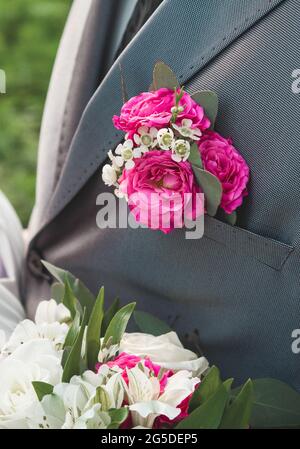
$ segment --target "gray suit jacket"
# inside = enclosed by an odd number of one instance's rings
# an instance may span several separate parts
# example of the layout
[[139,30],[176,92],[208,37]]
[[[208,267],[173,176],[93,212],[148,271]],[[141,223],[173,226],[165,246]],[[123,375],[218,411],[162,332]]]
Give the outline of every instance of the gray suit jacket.
[[[95,88],[94,53],[99,68],[106,66],[105,44],[109,38],[108,18],[111,13],[110,2],[99,0],[90,3],[83,28],[75,32],[74,39],[78,39],[77,57],[65,75],[70,81],[63,80],[62,96],[75,83],[78,87],[87,83],[79,103],[76,89],[69,95],[72,115],[72,102],[76,103],[76,117],[66,129],[66,148],[62,169],[55,179],[58,161],[57,138],[62,139],[62,133],[53,126],[55,119],[46,113],[42,130],[37,205],[33,221],[27,260],[25,302],[31,316],[40,299],[47,294],[49,284],[39,262],[41,257],[70,270],[85,281],[94,292],[104,283],[109,297],[120,296],[124,302],[136,298],[139,309],[149,311],[168,321],[179,333],[199,345],[211,363],[219,364],[225,376],[234,376],[240,381],[248,377],[277,377],[300,389],[300,356],[291,352],[292,332],[300,324],[300,217],[299,96],[293,94],[291,73],[299,65],[300,15],[297,0],[188,0],[165,0],[107,73],[89,101],[89,94]],[[185,240],[183,230],[177,230],[168,235],[143,229],[98,229],[96,225],[97,195],[107,190],[101,180],[100,171],[109,149],[115,147],[123,136],[113,128],[111,117],[120,110],[122,100],[118,62],[122,63],[130,96],[148,89],[153,65],[158,60],[163,60],[172,67],[189,92],[201,89],[214,89],[220,97],[220,111],[216,129],[226,136],[231,136],[251,168],[250,194],[239,214],[238,226],[233,228],[216,219],[206,218],[204,239]],[[48,100],[48,106],[58,101],[52,91]],[[61,116],[56,126],[63,127]],[[59,69],[56,65],[54,76],[58,76]],[[92,41],[87,45],[89,33]]]

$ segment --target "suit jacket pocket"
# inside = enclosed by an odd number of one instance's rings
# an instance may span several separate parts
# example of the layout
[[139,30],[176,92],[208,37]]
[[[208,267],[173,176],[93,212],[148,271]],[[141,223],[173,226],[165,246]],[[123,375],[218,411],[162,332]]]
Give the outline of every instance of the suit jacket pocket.
[[293,250],[295,250],[293,246],[262,236],[238,227],[229,225],[212,217],[206,216],[205,220],[204,237],[218,242],[236,253],[251,257],[276,270],[281,270],[284,264]]

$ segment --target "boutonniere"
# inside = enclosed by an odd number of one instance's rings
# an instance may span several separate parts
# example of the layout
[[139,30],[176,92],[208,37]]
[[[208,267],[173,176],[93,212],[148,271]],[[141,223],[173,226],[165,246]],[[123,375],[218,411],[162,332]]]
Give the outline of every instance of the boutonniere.
[[114,127],[125,132],[124,141],[118,145],[114,152],[110,150],[108,154],[111,163],[103,166],[102,179],[106,185],[115,187],[115,194],[120,198],[125,198],[136,221],[152,229],[159,229],[166,233],[175,228],[183,227],[185,218],[193,220],[204,213],[214,217],[221,208],[227,221],[234,226],[237,215],[236,211],[247,194],[247,185],[249,178],[249,166],[234,146],[231,140],[220,135],[213,129],[218,111],[218,97],[213,91],[203,91],[190,95],[179,84],[173,71],[164,62],[158,62],[154,67],[152,84],[149,92],[143,92],[124,103],[119,116],[113,116]]

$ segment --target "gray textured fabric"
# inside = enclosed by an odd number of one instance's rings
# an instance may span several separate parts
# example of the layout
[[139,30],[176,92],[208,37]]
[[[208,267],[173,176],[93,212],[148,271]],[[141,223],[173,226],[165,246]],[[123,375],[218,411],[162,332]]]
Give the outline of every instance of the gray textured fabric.
[[36,232],[60,176],[71,141],[85,107],[99,84],[101,77],[105,72],[105,59],[108,51],[105,38],[110,26],[113,26],[114,13],[111,7],[112,1],[102,0],[74,0],[59,48],[52,75],[44,111],[41,129],[39,145],[36,196],[36,202],[29,229],[31,234]]
[[[262,0],[191,1],[167,0],[158,9],[120,57],[127,80],[130,96],[148,88],[153,64],[157,59],[163,59],[172,66],[189,91],[210,88],[218,92],[220,99],[220,113],[216,127],[223,134],[231,137],[251,167],[251,179],[249,197],[240,212],[239,225],[235,229],[215,219],[207,218],[205,222],[205,237],[200,240],[185,240],[183,231],[177,230],[168,235],[148,230],[99,230],[96,226],[96,195],[107,190],[100,180],[100,169],[108,149],[119,141],[121,135],[111,126],[111,117],[122,106],[117,63],[108,74],[87,107],[74,137],[63,173],[44,221],[44,227],[30,245],[51,262],[69,269],[84,280],[94,292],[104,283],[108,297],[120,296],[124,302],[134,299],[138,300],[138,308],[156,314],[170,323],[182,336],[196,341],[210,361],[220,366],[225,376],[234,376],[240,381],[250,377],[277,377],[300,389],[300,358],[291,351],[291,333],[299,324],[300,319],[299,164],[298,142],[300,133],[299,98],[291,92],[291,73],[299,65],[299,36],[300,14],[297,0],[274,1]],[[37,291],[47,285],[28,271],[27,308],[32,315],[39,299]],[[169,31],[179,16],[183,22],[169,37]]]

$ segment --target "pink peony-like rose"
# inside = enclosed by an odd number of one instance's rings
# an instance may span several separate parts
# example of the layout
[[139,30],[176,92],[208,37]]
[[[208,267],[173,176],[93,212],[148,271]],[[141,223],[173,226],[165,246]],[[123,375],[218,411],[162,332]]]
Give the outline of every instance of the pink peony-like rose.
[[159,229],[168,234],[173,228],[182,228],[184,224],[184,219],[195,220],[199,215],[204,213],[203,206],[203,194],[200,195],[200,189],[195,180],[191,166],[189,162],[175,162],[172,158],[171,152],[155,150],[145,154],[142,158],[135,159],[135,166],[129,170],[124,169],[122,174],[118,181],[120,186],[120,191],[128,196],[128,205],[136,221],[152,229]]
[[[115,127],[129,134],[130,138],[141,126],[153,127],[160,129],[168,126],[172,116],[171,108],[175,105],[175,94],[173,90],[162,88],[156,91],[140,93],[140,95],[133,97],[123,105],[120,116],[113,116],[113,122]],[[210,121],[204,114],[203,108],[194,101],[189,94],[184,93],[180,101],[179,105],[184,107],[183,111],[177,116],[177,123],[181,124],[182,119],[190,119],[193,123],[192,128],[198,128],[202,131],[210,128]]]
[[247,184],[249,180],[249,167],[243,158],[232,144],[231,139],[226,139],[217,133],[212,131],[207,131],[198,143],[203,163],[204,168],[218,178],[222,185],[223,191],[220,207],[229,215],[242,204],[244,197],[248,195],[247,188]]

